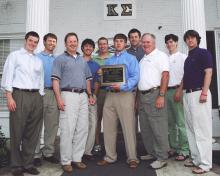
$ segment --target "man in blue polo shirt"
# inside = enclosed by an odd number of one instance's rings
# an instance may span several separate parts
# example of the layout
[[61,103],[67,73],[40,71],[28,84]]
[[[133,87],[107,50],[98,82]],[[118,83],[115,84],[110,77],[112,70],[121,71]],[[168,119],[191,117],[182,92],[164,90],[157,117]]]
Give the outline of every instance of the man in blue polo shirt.
[[[81,49],[83,53],[83,57],[89,66],[91,73],[92,73],[91,88],[93,98],[96,99],[99,89],[99,78],[98,71],[100,68],[100,66],[96,62],[92,60],[92,52],[94,51],[95,45],[94,41],[90,39],[86,39],[82,42],[81,47]],[[97,122],[97,105],[96,103],[93,105],[89,105],[89,130],[86,145],[84,154],[83,158],[88,160],[93,159],[93,157],[92,152],[95,141],[95,137]]]
[[184,68],[183,84],[184,94],[183,98],[184,108],[185,122],[187,133],[191,154],[191,159],[186,160],[185,165],[187,167],[192,166],[196,166],[192,172],[196,174],[200,174],[204,173],[208,171],[212,168],[212,105],[211,94],[209,90],[212,74],[212,68],[213,66],[211,54],[205,49],[199,48],[200,41],[201,37],[200,37],[198,32],[194,30],[188,30],[184,35],[184,40],[188,47],[189,51],[188,56],[185,61]]
[[72,172],[72,164],[81,169],[87,168],[85,164],[81,162],[85,149],[88,133],[88,103],[92,104],[96,103],[91,95],[91,82],[92,76],[89,67],[87,63],[82,57],[77,54],[78,41],[78,37],[76,33],[71,32],[66,35],[64,40],[65,42],[66,51],[55,59],[53,66],[51,79],[53,79],[53,90],[54,90],[58,107],[60,110],[60,149],[61,161],[62,167],[65,172]]
[[136,133],[135,126],[136,122],[134,108],[135,100],[135,96],[134,92],[137,84],[139,80],[139,67],[137,59],[132,55],[128,53],[125,49],[127,42],[127,37],[123,34],[116,34],[114,37],[114,46],[116,50],[115,55],[110,58],[106,60],[105,65],[112,65],[125,64],[125,76],[126,82],[123,84],[113,84],[109,87],[107,87],[107,92],[104,106],[103,111],[103,118],[104,140],[106,154],[103,160],[99,161],[97,164],[102,166],[107,164],[116,162],[117,158],[116,147],[117,129],[118,125],[118,121],[120,121],[122,127],[127,155],[127,162],[130,168],[136,168],[139,162],[137,158],[136,147]]
[[43,40],[45,48],[44,51],[40,52],[38,56],[42,61],[44,69],[44,88],[45,94],[43,98],[44,109],[43,111],[44,133],[44,146],[40,151],[40,139],[39,139],[37,147],[36,147],[34,163],[35,166],[40,166],[41,164],[41,158],[43,153],[43,155],[45,160],[46,160],[52,163],[58,163],[59,161],[53,156],[55,152],[55,141],[57,134],[59,122],[58,120],[59,118],[59,110],[58,110],[56,101],[54,93],[52,88],[51,75],[52,68],[53,64],[53,62],[55,59],[53,52],[56,46],[57,42],[57,37],[54,33],[49,33],[44,36]]

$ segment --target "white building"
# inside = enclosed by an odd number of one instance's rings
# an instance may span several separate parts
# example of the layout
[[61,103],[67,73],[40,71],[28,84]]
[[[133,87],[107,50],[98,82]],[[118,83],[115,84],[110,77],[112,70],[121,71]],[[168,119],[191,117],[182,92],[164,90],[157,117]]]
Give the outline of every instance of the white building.
[[[208,48],[212,53],[215,65],[213,79],[211,87],[213,98],[213,136],[220,136],[220,123],[218,110],[220,97],[220,76],[216,76],[220,73],[220,0],[130,0],[62,0],[0,0],[0,79],[5,60],[9,52],[22,47],[24,36],[26,32],[32,30],[36,31],[40,34],[41,38],[40,44],[38,50],[39,51],[43,48],[42,39],[43,35],[49,32],[55,33],[58,37],[58,45],[55,53],[60,54],[64,49],[64,37],[67,32],[77,32],[80,41],[89,37],[96,41],[99,37],[104,36],[110,39],[118,32],[127,34],[131,28],[138,28],[142,33],[147,32],[155,34],[157,38],[157,45],[159,49],[166,51],[164,41],[165,34],[173,33],[179,35],[179,50],[187,53],[182,37],[184,32],[189,29],[194,29],[198,31],[202,37],[201,47],[206,47],[206,42]],[[9,136],[8,123],[8,114],[6,106],[6,100],[1,91],[0,96],[0,123],[6,136]]]

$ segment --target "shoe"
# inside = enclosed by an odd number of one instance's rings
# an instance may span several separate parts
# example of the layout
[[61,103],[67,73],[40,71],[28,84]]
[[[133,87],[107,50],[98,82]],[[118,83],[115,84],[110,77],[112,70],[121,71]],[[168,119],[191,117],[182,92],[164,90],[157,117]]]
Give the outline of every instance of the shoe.
[[33,163],[34,166],[38,167],[42,165],[42,163],[41,158],[34,158]]
[[185,161],[189,156],[188,155],[184,156],[183,154],[178,154],[175,158],[176,161]]
[[73,162],[73,165],[77,167],[79,169],[85,169],[87,167],[86,164],[85,164],[82,162]]
[[191,173],[196,174],[203,174],[208,172],[199,167],[197,167],[191,171],[193,172]]
[[166,166],[167,166],[167,162],[162,160],[157,160],[150,164],[150,166],[154,169],[160,169]]
[[23,171],[23,169],[19,167],[20,168],[13,169],[11,172],[13,176],[24,176]]
[[71,173],[73,170],[72,166],[70,165],[62,165],[62,168],[64,172]]
[[94,160],[95,159],[93,155],[90,155],[84,154],[82,158],[84,160]]
[[192,159],[190,158],[189,158],[185,160],[184,165],[186,167],[195,167],[195,166]]
[[101,166],[105,166],[111,164],[109,162],[103,159],[103,160],[98,161],[97,164],[97,165]]
[[171,158],[177,156],[177,155],[176,151],[172,150],[168,151],[168,158]]
[[144,155],[140,156],[140,159],[143,160],[151,160],[156,158],[152,155],[150,154],[146,155]]
[[138,164],[139,163],[135,160],[131,160],[130,162],[129,160],[129,167],[132,168],[137,168]]
[[24,172],[28,173],[32,175],[38,175],[40,172],[34,167],[29,167],[31,168],[26,168],[28,169],[24,168]]
[[51,163],[55,164],[59,164],[60,161],[56,158],[53,156],[49,156],[51,157],[44,157],[44,161],[45,160]]

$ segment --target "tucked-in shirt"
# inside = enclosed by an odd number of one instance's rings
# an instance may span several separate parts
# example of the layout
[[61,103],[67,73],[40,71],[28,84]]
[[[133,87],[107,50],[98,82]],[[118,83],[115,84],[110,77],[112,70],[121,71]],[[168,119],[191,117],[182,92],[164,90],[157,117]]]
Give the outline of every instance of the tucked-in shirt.
[[54,55],[53,54],[49,54],[43,51],[37,54],[37,56],[42,60],[44,71],[44,86],[47,87],[52,87],[51,75],[53,63],[55,59]]
[[102,58],[98,55],[94,55],[93,57],[93,61],[94,61],[100,65],[100,66],[105,65],[105,63],[106,59],[110,58],[112,55],[110,52],[107,57],[103,59],[104,58]]
[[183,77],[184,69],[184,63],[187,56],[185,54],[178,52],[175,53],[170,55],[168,55],[169,59],[170,69],[169,74],[170,78],[169,76],[169,82],[168,86],[172,87],[173,86],[180,85],[181,81]]
[[141,45],[135,48],[131,46],[128,50],[127,48],[127,51],[128,53],[133,55],[137,58],[138,62],[144,57],[144,53],[145,54],[143,49]]
[[136,58],[132,55],[128,53],[126,52],[128,51],[122,51],[124,52],[116,53],[110,58],[106,60],[105,65],[117,65],[124,64],[126,69],[125,70],[125,76],[126,82],[120,86],[120,90],[123,91],[130,91],[134,90],[139,80],[140,74],[138,62]]
[[83,58],[82,56],[78,55],[75,57],[74,57],[70,55],[66,52],[64,52],[64,53],[58,56],[53,63],[52,73],[51,78],[53,79],[57,79],[59,80],[60,88],[75,88],[86,89],[87,87],[86,80],[88,80],[92,79],[92,77],[91,72],[87,63]]
[[23,48],[20,49],[11,53],[10,53],[6,60],[3,71],[1,86],[3,90],[9,91],[11,92],[13,91],[13,87],[21,89],[39,89],[39,93],[44,96],[44,74],[42,61],[34,54],[28,53],[28,51]]
[[91,84],[92,92],[94,90],[94,86],[95,82],[100,82],[99,76],[98,73],[97,73],[100,67],[95,61],[91,60],[89,60],[88,62],[87,60],[87,64],[89,65],[90,70],[92,74],[92,79]]
[[164,71],[169,71],[169,60],[167,55],[163,52],[157,49],[154,49],[152,52],[147,55],[144,56],[141,60],[139,64],[140,68],[140,80],[138,84],[138,88],[142,91],[151,89],[152,88],[160,86],[161,82],[162,74]]
[[183,89],[190,89],[199,88],[203,87],[204,83],[205,69],[214,67],[213,66],[212,57],[209,51],[208,50],[197,47],[189,51],[188,56],[185,61],[184,66],[183,86]]

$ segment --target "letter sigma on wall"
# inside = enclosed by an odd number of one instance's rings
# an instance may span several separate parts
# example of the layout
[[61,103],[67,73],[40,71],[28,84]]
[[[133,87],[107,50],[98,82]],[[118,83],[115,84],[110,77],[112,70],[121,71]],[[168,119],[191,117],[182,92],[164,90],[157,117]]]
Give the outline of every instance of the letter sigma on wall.
[[132,19],[136,19],[136,5],[135,0],[111,0],[107,0],[105,1],[104,2],[104,20],[115,20]]

